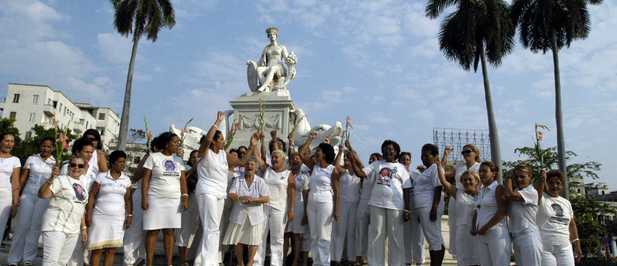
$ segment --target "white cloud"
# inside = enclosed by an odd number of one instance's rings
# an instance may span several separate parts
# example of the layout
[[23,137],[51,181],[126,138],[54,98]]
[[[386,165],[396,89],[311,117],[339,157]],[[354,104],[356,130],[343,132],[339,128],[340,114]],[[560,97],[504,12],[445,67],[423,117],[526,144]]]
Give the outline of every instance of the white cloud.
[[132,42],[130,38],[127,38],[117,33],[98,33],[97,36],[97,41],[98,47],[103,57],[110,62],[116,64],[127,65],[130,59],[132,46]]

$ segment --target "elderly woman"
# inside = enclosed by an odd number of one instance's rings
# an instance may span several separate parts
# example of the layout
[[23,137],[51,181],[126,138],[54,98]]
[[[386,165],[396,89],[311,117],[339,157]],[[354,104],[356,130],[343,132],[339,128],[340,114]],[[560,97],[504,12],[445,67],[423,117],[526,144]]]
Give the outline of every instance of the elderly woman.
[[223,244],[228,245],[235,245],[235,252],[237,259],[238,265],[243,266],[245,260],[244,251],[245,247],[248,247],[247,265],[252,266],[254,262],[254,258],[258,247],[262,242],[264,222],[265,219],[264,214],[263,205],[269,202],[269,191],[268,186],[262,178],[256,175],[257,163],[255,159],[249,159],[245,165],[245,169],[242,176],[235,179],[230,189],[228,196],[234,203],[230,219],[230,223],[224,238]]
[[116,249],[123,246],[124,229],[131,225],[132,219],[131,191],[130,193],[131,182],[130,178],[123,173],[126,161],[126,154],[122,151],[115,151],[110,154],[109,159],[111,166],[110,171],[98,175],[91,189],[87,207],[87,212],[86,221],[89,226],[89,238],[88,249],[91,253],[90,265],[97,266],[100,264],[100,257],[104,254],[105,265],[113,265]]
[[68,167],[68,175],[62,175],[58,176],[54,173],[41,187],[39,191],[39,197],[49,200],[49,205],[43,217],[42,229],[43,239],[43,254],[42,265],[49,266],[66,265],[71,257],[73,253],[76,243],[79,241],[81,232],[81,241],[87,241],[87,229],[84,218],[85,208],[88,198],[88,194],[82,179],[86,166],[85,160],[79,157],[73,157],[69,160]]
[[50,138],[43,138],[39,144],[39,153],[32,155],[28,157],[21,172],[20,183],[22,190],[16,220],[16,225],[8,259],[8,265],[17,265],[20,261],[27,265],[31,265],[37,255],[38,243],[41,231],[41,218],[48,207],[48,200],[39,198],[38,191],[40,187],[51,175],[53,166],[57,163],[52,155],[52,151],[54,146],[54,139]]
[[164,132],[158,138],[159,151],[150,155],[144,164],[143,185],[142,192],[143,228],[146,232],[146,257],[147,265],[152,265],[154,257],[154,248],[160,231],[163,230],[164,240],[164,244],[167,261],[167,265],[172,265],[175,239],[175,230],[181,228],[181,219],[182,209],[187,209],[189,206],[189,198],[185,172],[186,167],[183,160],[176,155],[180,140],[178,136],[170,132]]
[[564,177],[559,171],[554,170],[547,173],[545,178],[546,182],[545,184],[547,193],[541,193],[537,220],[537,224],[540,229],[544,252],[542,262],[542,266],[571,266],[575,265],[575,257],[578,261],[582,256],[582,252],[573,210],[570,202],[566,199],[560,196],[563,191],[565,182]]
[[17,209],[19,198],[20,184],[19,180],[20,176],[21,163],[19,159],[10,153],[15,145],[15,139],[13,135],[9,133],[3,133],[0,137],[0,240],[3,239],[6,225],[9,218]]

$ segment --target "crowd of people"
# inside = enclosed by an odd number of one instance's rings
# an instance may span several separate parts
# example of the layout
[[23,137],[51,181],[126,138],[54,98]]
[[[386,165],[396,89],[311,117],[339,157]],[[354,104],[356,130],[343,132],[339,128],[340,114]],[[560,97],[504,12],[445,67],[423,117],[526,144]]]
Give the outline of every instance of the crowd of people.
[[[440,152],[437,146],[425,143],[420,152],[421,165],[413,168],[411,152],[403,152],[396,141],[384,140],[380,153],[372,153],[365,166],[348,139],[335,146],[326,141],[312,148],[313,132],[298,148],[291,137],[286,142],[273,131],[267,144],[263,132],[254,132],[246,146],[230,149],[220,126],[225,116],[219,112],[214,123],[202,139],[200,149],[191,152],[187,162],[182,160],[181,137],[167,131],[149,141],[150,150],[132,174],[125,173],[127,154],[122,151],[113,151],[108,155],[102,150],[100,134],[95,130],[88,130],[71,145],[72,156],[64,162],[57,162],[53,155],[57,140],[45,137],[40,143],[40,151],[27,158],[23,165],[11,152],[14,145],[14,135],[0,135],[0,240],[10,215],[15,219],[8,265],[31,265],[37,254],[40,236],[43,244],[43,265],[101,265],[113,265],[115,253],[122,248],[124,265],[136,265],[142,260],[152,266],[158,239],[162,235],[167,264],[172,265],[177,246],[180,265],[247,265],[319,265],[421,265],[425,262],[424,243],[428,243],[430,265],[441,265],[447,248],[459,265],[508,266],[513,255],[518,266],[572,265],[582,252],[570,201],[560,196],[565,184],[563,174],[553,169],[534,179],[530,165],[520,165],[505,175],[503,182],[497,180],[498,166],[489,161],[480,162],[478,148],[465,144],[461,154],[464,164],[456,167],[447,163],[451,148]],[[447,201],[450,245],[445,244],[441,228]]]

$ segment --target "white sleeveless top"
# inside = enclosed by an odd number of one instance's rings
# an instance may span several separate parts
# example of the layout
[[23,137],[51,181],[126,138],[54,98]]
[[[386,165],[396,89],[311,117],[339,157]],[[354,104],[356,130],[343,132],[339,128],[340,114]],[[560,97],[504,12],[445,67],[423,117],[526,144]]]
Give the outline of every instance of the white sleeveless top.
[[227,197],[226,195],[228,184],[228,164],[225,151],[221,149],[218,153],[214,153],[211,149],[207,149],[205,157],[200,160],[197,165],[198,181],[196,190],[201,194],[209,194],[221,198]]
[[263,178],[268,187],[270,194],[270,201],[266,204],[277,210],[285,211],[287,206],[287,198],[288,178],[291,170],[284,170],[280,172],[274,171],[271,167],[267,167]]
[[360,197],[360,185],[361,179],[358,177],[349,173],[349,170],[340,178],[341,195],[341,199],[346,202],[357,202]]
[[[498,205],[497,200],[495,194],[498,184],[496,180],[488,186],[481,188],[479,196],[477,202],[478,210],[478,214],[476,224],[478,228],[480,228],[489,222],[496,213],[498,209]],[[503,219],[500,223],[503,223]]]
[[456,210],[455,214],[456,216],[455,222],[456,220],[456,225],[472,225],[473,218],[473,214],[476,206],[476,197],[466,193],[461,190],[457,190],[456,193],[455,204]]
[[333,194],[331,177],[335,167],[333,165],[329,165],[325,168],[322,168],[317,165],[315,165],[309,181],[309,191],[310,189],[309,197],[313,200],[317,202],[333,202]]

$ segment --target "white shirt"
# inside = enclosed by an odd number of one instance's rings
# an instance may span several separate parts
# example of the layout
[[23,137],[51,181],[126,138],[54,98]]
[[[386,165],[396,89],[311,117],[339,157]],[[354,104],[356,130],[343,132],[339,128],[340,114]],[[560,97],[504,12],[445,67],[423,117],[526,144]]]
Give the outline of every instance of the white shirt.
[[[88,163],[88,169],[87,169],[85,174],[80,177],[85,189],[88,191],[90,191],[91,186],[96,179],[96,178],[98,174],[98,165],[93,165],[92,163]],[[60,170],[60,175],[68,175],[68,171],[69,161],[67,160],[68,161],[64,161],[62,166]],[[92,162],[92,159],[89,161]]]
[[396,162],[390,162],[380,161],[379,163],[373,164],[371,174],[373,182],[373,186],[370,199],[368,205],[388,209],[396,209],[400,210],[404,209],[403,188],[403,183],[409,183],[409,174],[407,171],[405,166]]
[[29,170],[29,173],[27,181],[25,185],[23,193],[32,194],[38,194],[39,189],[44,182],[46,182],[51,175],[52,169],[56,162],[55,158],[51,156],[44,160],[39,154],[34,154],[36,155],[29,156],[26,161],[23,168]]
[[556,197],[553,197],[546,193],[544,193],[539,208],[537,219],[537,224],[540,229],[543,242],[546,247],[556,246],[557,245],[561,246],[570,244],[569,235],[569,226],[570,222],[574,216],[574,213],[570,202],[566,199],[560,196]]
[[42,228],[42,232],[51,231],[62,232],[70,234],[74,234],[79,233],[82,218],[85,212],[85,208],[88,197],[88,191],[86,190],[81,178],[77,180],[65,175],[62,175],[55,178],[50,185],[50,189],[53,194],[49,201],[48,207],[43,217]]
[[456,188],[460,190],[464,189],[464,187],[460,180],[461,175],[465,172],[468,171],[472,172],[479,173],[479,170],[481,163],[477,162],[475,162],[472,166],[468,168],[465,164],[456,168],[455,173],[455,179]]
[[275,209],[282,211],[285,211],[287,207],[287,192],[290,170],[284,170],[280,172],[274,171],[271,167],[267,167],[263,179],[268,186],[268,189],[270,193],[270,201],[266,205],[270,206]]
[[296,208],[299,206],[304,206],[300,203],[303,203],[304,201],[302,194],[303,191],[309,189],[309,182],[310,174],[311,176],[310,170],[306,165],[302,164],[298,173],[295,178],[296,200]]
[[476,197],[472,196],[473,195],[468,194],[461,190],[457,190],[455,199],[456,213],[455,211],[456,217],[456,225],[473,225],[473,216],[476,206]]
[[333,193],[331,179],[332,174],[335,168],[333,165],[329,165],[325,168],[315,165],[311,174],[309,182],[309,197],[316,202],[333,202]]
[[373,183],[370,175],[371,171],[371,166],[366,166],[368,167],[363,168],[363,170],[366,175],[366,177],[361,181],[360,186],[361,184],[360,195],[360,200],[366,201],[367,202],[370,200],[372,188]]
[[180,181],[181,174],[186,168],[182,159],[174,154],[168,156],[158,152],[151,154],[145,162],[143,168],[151,170],[151,175],[148,194],[160,198],[181,198]]
[[489,222],[496,213],[498,209],[498,205],[497,200],[495,195],[498,185],[497,181],[493,181],[489,186],[485,186],[481,188],[477,203],[478,209],[477,221],[476,224],[479,230],[483,226]]
[[524,201],[512,201],[510,208],[510,223],[509,225],[511,233],[515,234],[523,232],[529,229],[537,230],[536,222],[536,218],[538,206],[538,194],[536,190],[532,185],[528,185],[527,187],[518,191]]
[[[252,226],[260,224],[264,222],[263,204],[254,205],[250,204],[243,204],[239,202],[235,202],[230,216],[230,222],[237,224],[243,224],[247,218]],[[268,186],[262,178],[258,176],[254,176],[253,181],[249,187],[245,181],[244,177],[239,178],[234,180],[234,182],[231,186],[230,193],[234,193],[238,195],[238,197],[250,197],[254,198],[268,196],[270,195],[268,188]]]
[[17,157],[13,156],[8,158],[0,158],[0,191],[7,191],[12,192],[11,180],[11,176],[15,168],[21,167],[21,162]]
[[118,217],[124,220],[125,212],[125,204],[124,197],[127,192],[127,190],[131,185],[131,179],[123,173],[121,175],[118,179],[113,179],[109,171],[108,172],[99,174],[95,182],[101,185],[96,197],[94,213],[101,215],[106,215]]
[[[412,205],[414,209],[419,208],[431,208],[432,206],[436,187],[442,186],[439,180],[438,173],[438,168],[437,164],[433,164],[422,173],[414,171],[411,178],[415,181],[414,191],[412,195]],[[404,188],[411,188],[411,181],[408,181],[404,186]],[[440,200],[440,205],[443,204],[443,200]]]
[[208,194],[222,198],[226,197],[226,193],[228,184],[228,174],[229,170],[225,151],[220,149],[217,154],[208,148],[205,157],[200,160],[197,165],[197,171],[199,179],[197,186],[198,193],[203,194]]
[[340,181],[341,193],[341,197],[342,201],[349,202],[357,202],[360,197],[360,185],[361,179],[355,175],[351,174],[348,170],[341,178]]

